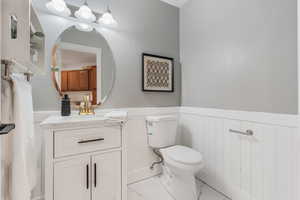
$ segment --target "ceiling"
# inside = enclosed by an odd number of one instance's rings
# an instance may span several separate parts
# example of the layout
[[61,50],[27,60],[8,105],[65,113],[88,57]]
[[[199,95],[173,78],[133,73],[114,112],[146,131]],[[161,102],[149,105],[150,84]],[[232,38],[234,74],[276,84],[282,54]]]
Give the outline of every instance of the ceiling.
[[[188,0],[160,0],[164,2],[165,2],[174,6],[180,7],[185,4]],[[72,4],[76,6],[79,6],[83,4],[84,2],[84,0],[65,0],[67,3],[72,5]],[[93,3],[93,0],[89,0],[89,2]],[[106,0],[106,2],[105,1],[103,2],[107,3],[109,2]]]
[[177,7],[181,7],[189,0],[160,0],[162,1]]
[[[105,0],[101,3],[99,3],[99,0],[88,0],[89,3],[93,9],[95,11],[100,13],[104,11],[108,2],[109,1]],[[160,0],[166,3],[170,4],[174,6],[179,7],[183,6],[188,0]],[[32,0],[35,6],[40,9],[45,9],[45,3],[49,1],[47,0]],[[65,0],[66,3],[75,6],[81,6],[84,2],[84,0]]]

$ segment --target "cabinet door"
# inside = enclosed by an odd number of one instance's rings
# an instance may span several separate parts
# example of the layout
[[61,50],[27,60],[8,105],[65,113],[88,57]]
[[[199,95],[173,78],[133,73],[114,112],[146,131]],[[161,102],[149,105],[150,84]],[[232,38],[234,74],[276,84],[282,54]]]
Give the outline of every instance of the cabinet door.
[[93,90],[92,91],[92,104],[95,105],[97,104],[97,90],[95,89]]
[[121,152],[117,151],[115,152],[105,153],[92,157],[93,180],[92,183],[93,187],[92,192],[92,200],[121,200]]
[[68,71],[68,91],[79,91],[80,89],[80,83],[79,85],[80,80],[80,76],[79,71]]
[[79,90],[81,91],[85,91],[89,90],[89,74],[88,70],[82,70],[77,72],[79,72]]
[[62,71],[61,74],[61,89],[64,93],[64,91],[68,91],[68,72],[66,71]]
[[90,200],[91,182],[91,177],[90,156],[85,157],[77,158],[65,161],[54,163],[54,200]]

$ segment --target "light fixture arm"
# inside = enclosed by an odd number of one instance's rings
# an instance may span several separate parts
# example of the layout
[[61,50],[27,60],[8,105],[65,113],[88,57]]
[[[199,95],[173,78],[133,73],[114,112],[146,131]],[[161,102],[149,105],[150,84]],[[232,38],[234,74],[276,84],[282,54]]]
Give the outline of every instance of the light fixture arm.
[[107,1],[107,12],[112,13],[110,7],[110,2],[112,1],[108,0]]
[[109,3],[107,6],[107,11],[108,13],[112,13],[111,9],[110,8]]

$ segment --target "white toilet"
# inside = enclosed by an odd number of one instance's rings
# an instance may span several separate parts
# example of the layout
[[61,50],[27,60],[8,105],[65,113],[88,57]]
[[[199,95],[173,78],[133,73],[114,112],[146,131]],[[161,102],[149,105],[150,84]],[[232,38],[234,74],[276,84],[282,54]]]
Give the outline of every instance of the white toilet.
[[163,171],[162,175],[160,179],[162,183],[173,198],[177,200],[197,200],[200,193],[200,189],[196,185],[195,174],[200,171],[203,166],[202,154],[188,147],[183,146],[179,145],[175,145],[177,133],[177,126],[178,124],[176,116],[150,116],[146,118],[147,126],[148,145],[152,148],[159,151],[163,158]]

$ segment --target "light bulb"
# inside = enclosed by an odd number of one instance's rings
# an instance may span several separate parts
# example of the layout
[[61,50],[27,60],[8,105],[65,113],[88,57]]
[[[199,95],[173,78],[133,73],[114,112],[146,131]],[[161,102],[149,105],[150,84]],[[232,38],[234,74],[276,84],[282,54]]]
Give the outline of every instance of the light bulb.
[[112,15],[111,11],[109,9],[99,18],[98,22],[106,25],[116,25],[117,23],[113,16]]
[[92,22],[96,20],[96,19],[95,15],[94,15],[89,7],[85,4],[81,6],[75,13],[75,17],[76,17],[81,20],[83,21]]
[[69,16],[71,13],[70,9],[67,6],[64,0],[52,0],[46,4],[47,9],[53,13],[58,15],[65,16]]

